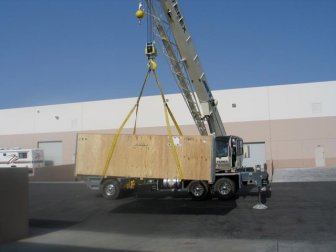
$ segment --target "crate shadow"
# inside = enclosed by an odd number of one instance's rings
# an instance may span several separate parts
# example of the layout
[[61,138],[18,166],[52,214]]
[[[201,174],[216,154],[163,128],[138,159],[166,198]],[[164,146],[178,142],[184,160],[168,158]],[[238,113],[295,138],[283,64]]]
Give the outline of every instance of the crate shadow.
[[149,214],[182,215],[225,215],[237,207],[236,200],[224,201],[215,200],[199,201],[193,201],[189,199],[184,198],[180,198],[162,197],[153,198],[141,197],[143,198],[138,198],[130,203],[124,204],[110,211],[110,213],[135,214]]

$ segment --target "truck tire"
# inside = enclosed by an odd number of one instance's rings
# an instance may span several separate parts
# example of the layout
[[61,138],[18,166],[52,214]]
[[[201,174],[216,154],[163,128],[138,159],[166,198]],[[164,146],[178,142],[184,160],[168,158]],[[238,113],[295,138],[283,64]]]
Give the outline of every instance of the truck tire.
[[214,190],[217,197],[222,200],[227,200],[232,198],[235,194],[236,189],[235,182],[229,178],[223,177],[216,181],[215,185],[214,186]]
[[209,193],[209,189],[207,185],[201,181],[192,181],[189,185],[189,192],[192,198],[192,200],[199,201],[207,199]]
[[101,192],[104,198],[109,200],[113,200],[119,198],[121,190],[119,181],[115,179],[108,179],[104,181],[101,186]]

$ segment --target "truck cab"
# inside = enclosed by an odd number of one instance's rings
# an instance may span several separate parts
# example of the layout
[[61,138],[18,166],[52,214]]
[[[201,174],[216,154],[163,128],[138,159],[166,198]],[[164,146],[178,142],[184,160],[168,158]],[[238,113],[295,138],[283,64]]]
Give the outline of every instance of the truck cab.
[[216,137],[215,142],[216,140],[216,171],[220,172],[223,171],[227,171],[235,170],[242,167],[243,155],[243,142],[242,138],[235,136],[219,136],[221,137]]

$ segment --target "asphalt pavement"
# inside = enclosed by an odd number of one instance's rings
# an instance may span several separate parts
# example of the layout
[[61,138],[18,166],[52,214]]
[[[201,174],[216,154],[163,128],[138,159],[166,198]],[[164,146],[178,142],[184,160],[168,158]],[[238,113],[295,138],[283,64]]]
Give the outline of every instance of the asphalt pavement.
[[272,194],[263,199],[269,208],[265,210],[257,210],[251,209],[257,201],[257,196],[246,191],[241,192],[239,197],[230,201],[222,201],[215,199],[202,202],[195,202],[181,195],[164,194],[160,193],[141,194],[137,196],[130,196],[114,201],[105,200],[96,191],[90,191],[83,183],[30,183],[30,237],[16,242],[0,245],[0,251],[8,252],[17,251],[122,251],[261,251],[336,251],[336,198],[334,194],[336,190],[336,182],[306,182],[302,183],[272,183]]

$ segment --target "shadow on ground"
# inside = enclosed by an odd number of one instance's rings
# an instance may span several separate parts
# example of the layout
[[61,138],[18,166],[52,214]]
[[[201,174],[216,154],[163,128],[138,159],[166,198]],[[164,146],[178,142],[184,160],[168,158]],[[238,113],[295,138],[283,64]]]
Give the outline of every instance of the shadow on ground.
[[109,212],[111,213],[134,214],[158,214],[181,215],[225,215],[234,209],[237,205],[235,200],[225,201],[213,200],[209,200],[200,202],[187,199],[155,198],[157,199],[143,198],[138,198],[138,199],[129,203],[121,205]]
[[83,247],[77,246],[62,245],[54,244],[41,244],[25,242],[21,242],[18,244],[15,243],[11,244],[5,244],[5,246],[4,247],[0,247],[0,252],[16,252],[20,251],[31,252],[57,252],[63,251],[70,252],[108,252],[106,251],[113,252],[134,252],[137,250],[125,250],[94,248]]
[[49,219],[29,219],[29,237],[33,237],[60,230],[68,228],[79,223],[80,222],[74,221],[57,220]]

